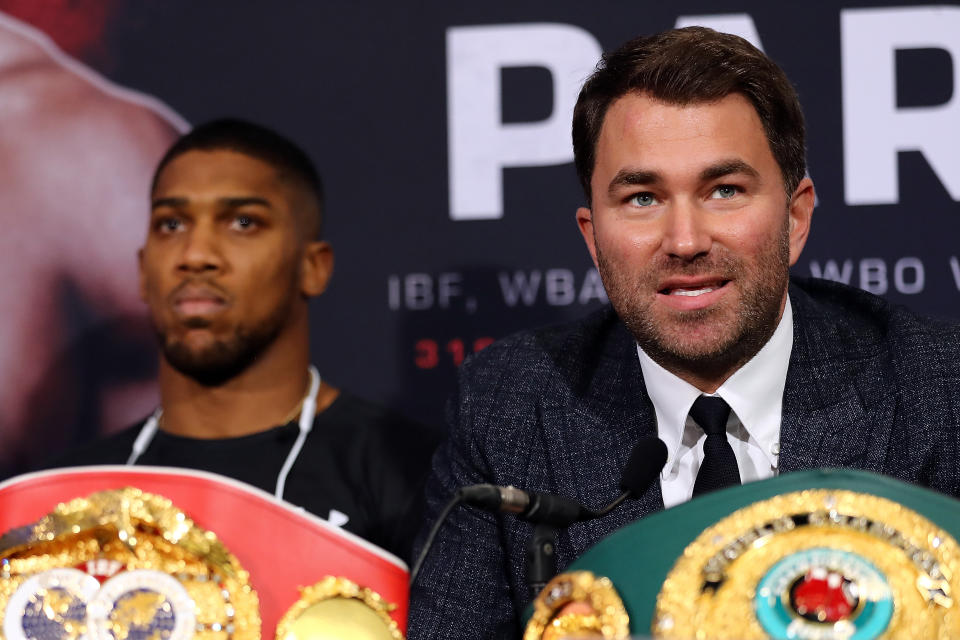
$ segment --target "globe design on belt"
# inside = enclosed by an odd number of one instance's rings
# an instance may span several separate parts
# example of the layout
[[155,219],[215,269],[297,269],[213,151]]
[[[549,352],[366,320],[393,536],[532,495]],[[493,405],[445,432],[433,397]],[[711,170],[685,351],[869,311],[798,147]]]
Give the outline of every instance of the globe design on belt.
[[88,616],[91,635],[102,640],[190,640],[196,628],[195,603],[186,590],[175,578],[161,572],[147,570],[120,573],[108,580],[88,604]]
[[176,616],[170,604],[162,594],[144,589],[140,589],[126,594],[116,601],[108,617],[112,633],[116,640],[170,640],[176,621]]
[[54,569],[36,575],[18,588],[4,611],[4,640],[189,640],[197,628],[195,611],[197,605],[177,579],[157,571],[139,570],[119,573],[105,582],[102,587],[97,579],[76,569]]
[[774,565],[758,583],[754,603],[758,621],[773,639],[820,638],[826,633],[855,640],[866,640],[878,637],[889,625],[893,612],[893,597],[887,580],[877,568],[858,554],[827,548],[813,548],[789,555]]
[[55,640],[78,640],[86,634],[86,608],[90,598],[100,589],[100,583],[93,577],[81,571],[70,568],[59,568],[43,572],[28,579],[13,593],[3,613],[3,634],[5,639],[12,640],[19,638],[41,638]]
[[65,589],[56,588],[46,590],[32,598],[22,613],[21,625],[27,638],[56,638],[60,640],[76,640],[81,636],[85,626],[86,603]]

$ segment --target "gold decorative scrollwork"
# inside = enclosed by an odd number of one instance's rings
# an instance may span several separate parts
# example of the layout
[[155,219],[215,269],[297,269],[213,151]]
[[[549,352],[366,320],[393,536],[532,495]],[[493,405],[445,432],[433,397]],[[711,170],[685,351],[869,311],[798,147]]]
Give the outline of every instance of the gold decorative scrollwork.
[[0,610],[4,617],[4,640],[20,640],[31,635],[25,629],[32,624],[55,630],[58,637],[99,637],[106,633],[119,640],[135,629],[162,640],[193,638],[200,640],[260,640],[259,602],[246,571],[212,532],[201,529],[167,499],[131,487],[100,492],[62,504],[35,523],[8,532],[0,538]]
[[[785,494],[740,509],[704,531],[685,550],[668,575],[658,597],[652,633],[659,638],[734,638],[746,640],[778,636],[774,627],[793,637],[844,638],[860,628],[870,638],[960,638],[960,619],[955,602],[959,561],[957,541],[930,521],[904,506],[883,498],[851,491],[818,489]],[[792,608],[792,586],[829,574],[834,594],[842,594],[841,576],[848,573],[856,608],[832,626],[808,613],[804,607]],[[874,605],[865,610],[865,601]]]
[[605,640],[621,640],[629,637],[629,618],[625,608],[611,581],[604,577],[598,577],[588,571],[577,571],[558,575],[549,582],[533,602],[534,610],[523,636],[523,640],[557,640],[561,638],[601,638]]

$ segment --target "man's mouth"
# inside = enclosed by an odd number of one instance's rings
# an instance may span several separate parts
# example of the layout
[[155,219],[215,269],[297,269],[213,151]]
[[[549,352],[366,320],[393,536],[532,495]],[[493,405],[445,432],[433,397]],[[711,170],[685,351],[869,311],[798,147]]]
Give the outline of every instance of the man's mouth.
[[695,297],[711,292],[720,287],[703,287],[705,288],[693,289],[683,289],[679,288],[668,291],[668,295]]
[[657,293],[659,300],[669,308],[679,312],[693,311],[710,308],[719,303],[727,294],[727,286],[732,280],[713,277],[704,277],[685,277],[673,278],[663,283]]
[[207,315],[215,313],[224,307],[223,301],[215,298],[185,298],[187,299],[178,300],[175,306],[179,313],[184,316],[194,316]]
[[187,284],[177,288],[172,298],[173,307],[177,314],[183,317],[207,316],[218,313],[228,305],[225,296],[213,288],[203,285]]
[[727,284],[730,280],[722,280],[710,283],[685,285],[673,285],[667,286],[659,290],[659,294],[674,296],[696,297],[718,290]]

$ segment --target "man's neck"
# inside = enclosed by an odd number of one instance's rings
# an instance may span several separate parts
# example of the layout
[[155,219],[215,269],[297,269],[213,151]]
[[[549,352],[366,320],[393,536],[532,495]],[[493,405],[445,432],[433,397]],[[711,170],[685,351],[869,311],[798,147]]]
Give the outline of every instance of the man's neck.
[[747,354],[743,354],[738,358],[723,362],[714,362],[707,365],[700,365],[696,368],[687,367],[685,363],[667,362],[666,364],[660,363],[666,369],[671,371],[678,377],[684,380],[706,394],[713,394],[720,386],[753,357],[756,351]]
[[[160,368],[161,405],[163,410],[162,430],[172,434],[204,439],[237,437],[263,431],[284,423],[297,411],[309,388],[308,349],[304,348],[282,359],[264,353],[254,364],[222,384],[215,386],[206,386],[176,370],[161,358]],[[323,383],[317,395],[317,412],[322,411],[332,403],[339,392],[332,387]]]

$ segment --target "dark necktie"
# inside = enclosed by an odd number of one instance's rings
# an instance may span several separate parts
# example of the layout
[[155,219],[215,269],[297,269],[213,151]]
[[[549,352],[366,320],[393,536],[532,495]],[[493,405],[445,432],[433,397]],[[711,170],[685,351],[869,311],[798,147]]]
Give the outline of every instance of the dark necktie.
[[726,424],[730,411],[729,405],[720,397],[701,395],[694,403],[689,414],[707,435],[704,445],[704,457],[697,475],[693,491],[694,496],[729,486],[742,484],[735,454],[726,437]]

